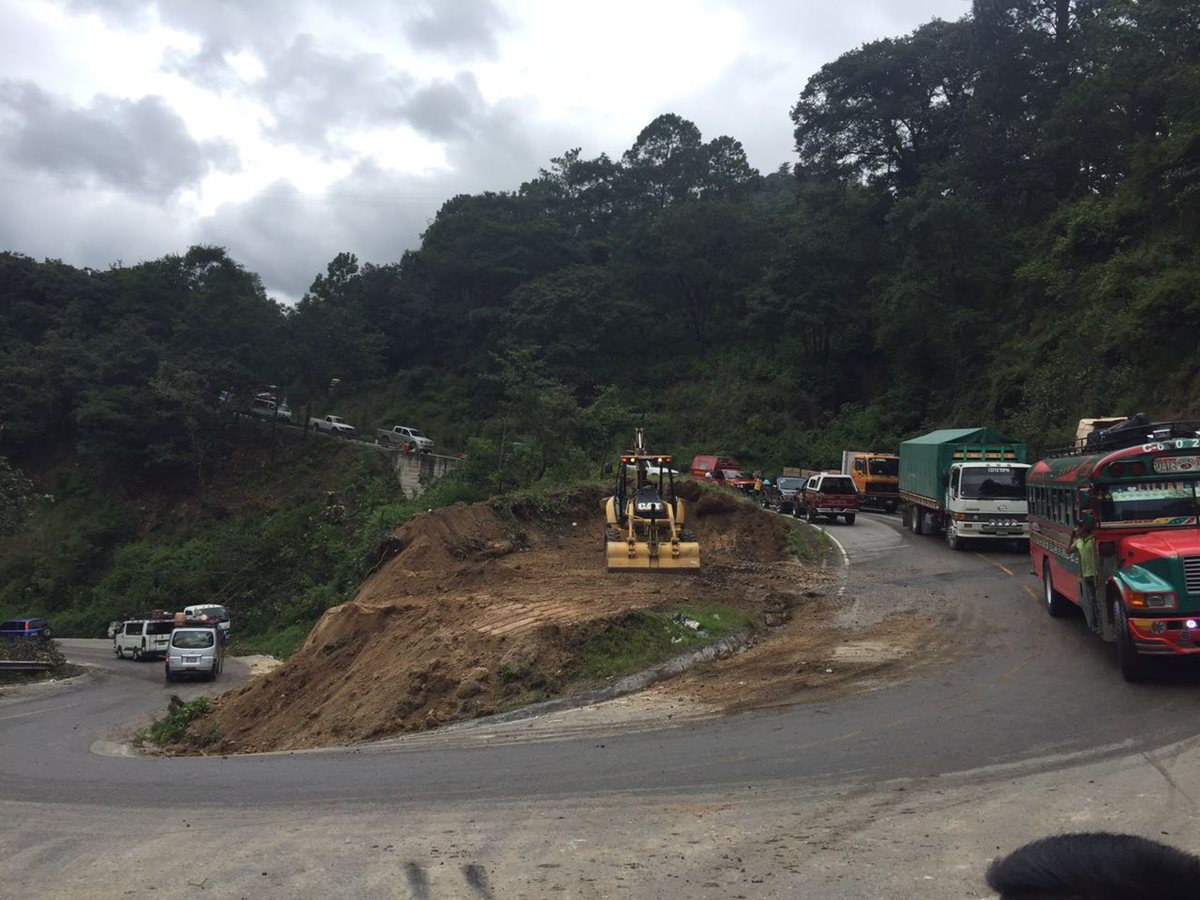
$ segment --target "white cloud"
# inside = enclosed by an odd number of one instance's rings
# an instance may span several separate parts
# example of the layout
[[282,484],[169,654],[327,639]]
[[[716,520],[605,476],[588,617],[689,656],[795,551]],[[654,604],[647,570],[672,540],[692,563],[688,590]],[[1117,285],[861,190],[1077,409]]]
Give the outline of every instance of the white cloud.
[[20,182],[23,201],[0,214],[0,246],[92,266],[185,249],[189,242],[217,242],[262,276],[268,288],[294,298],[339,250],[350,250],[366,261],[390,262],[411,246],[441,203],[455,193],[514,189],[570,146],[618,157],[657,114],[673,111],[695,122],[707,140],[725,133],[743,142],[752,164],[768,171],[794,158],[789,110],[815,69],[865,41],[904,33],[935,16],[958,18],[970,9],[966,0],[864,0],[838,5],[819,0],[612,0],[566,4],[552,0],[254,0],[59,0],[8,0],[0,10],[0,81],[9,83],[0,106],[0,183]]

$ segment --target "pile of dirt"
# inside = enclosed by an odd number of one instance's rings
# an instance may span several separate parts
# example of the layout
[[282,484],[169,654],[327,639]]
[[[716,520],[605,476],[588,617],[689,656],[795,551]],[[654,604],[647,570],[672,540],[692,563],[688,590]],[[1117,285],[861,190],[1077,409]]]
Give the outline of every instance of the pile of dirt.
[[433,727],[452,720],[483,715],[569,688],[570,666],[584,639],[601,623],[681,603],[720,604],[755,611],[760,624],[777,625],[821,576],[786,558],[787,521],[734,496],[705,491],[694,505],[691,526],[701,546],[703,568],[696,574],[605,573],[600,492],[579,494],[555,516],[533,509],[499,509],[487,504],[440,509],[417,517],[395,533],[391,557],[363,583],[353,601],[328,610],[298,652],[284,666],[221,698],[211,717],[223,739],[209,752],[243,752],[331,745]]

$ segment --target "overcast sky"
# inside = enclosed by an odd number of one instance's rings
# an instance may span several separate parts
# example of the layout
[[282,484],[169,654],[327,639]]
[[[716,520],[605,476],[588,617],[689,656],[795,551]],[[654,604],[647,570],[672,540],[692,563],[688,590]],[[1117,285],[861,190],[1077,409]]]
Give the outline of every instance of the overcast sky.
[[348,249],[363,261],[392,262],[413,246],[444,200],[458,193],[515,189],[568,148],[618,157],[655,116],[672,111],[696,123],[706,141],[725,133],[743,142],[752,165],[765,173],[794,158],[789,111],[811,73],[840,54],[875,38],[904,34],[934,17],[957,19],[970,9],[967,0],[434,0],[156,0],[1,0],[0,16],[0,248],[97,268],[151,259],[201,243],[219,244],[263,279],[273,297],[294,301],[337,253]]

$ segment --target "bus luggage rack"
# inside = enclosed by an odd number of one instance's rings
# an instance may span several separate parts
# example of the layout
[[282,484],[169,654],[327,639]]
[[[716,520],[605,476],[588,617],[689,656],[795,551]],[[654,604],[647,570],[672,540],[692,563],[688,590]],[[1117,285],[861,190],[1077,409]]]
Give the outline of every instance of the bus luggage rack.
[[1117,425],[1106,429],[1097,429],[1085,437],[1068,444],[1046,449],[1041,455],[1046,458],[1087,455],[1114,451],[1143,444],[1180,438],[1191,438],[1200,437],[1200,423],[1182,421],[1158,423],[1151,423],[1145,415],[1138,414]]

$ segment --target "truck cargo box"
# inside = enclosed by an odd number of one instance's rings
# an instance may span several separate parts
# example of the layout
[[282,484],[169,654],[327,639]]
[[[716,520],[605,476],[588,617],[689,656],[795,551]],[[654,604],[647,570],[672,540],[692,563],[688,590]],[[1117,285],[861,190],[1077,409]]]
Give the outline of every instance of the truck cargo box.
[[990,429],[976,428],[943,429],[900,443],[899,491],[940,502],[944,494],[943,476],[955,462],[971,462],[1026,463],[1028,453],[1027,446]]

